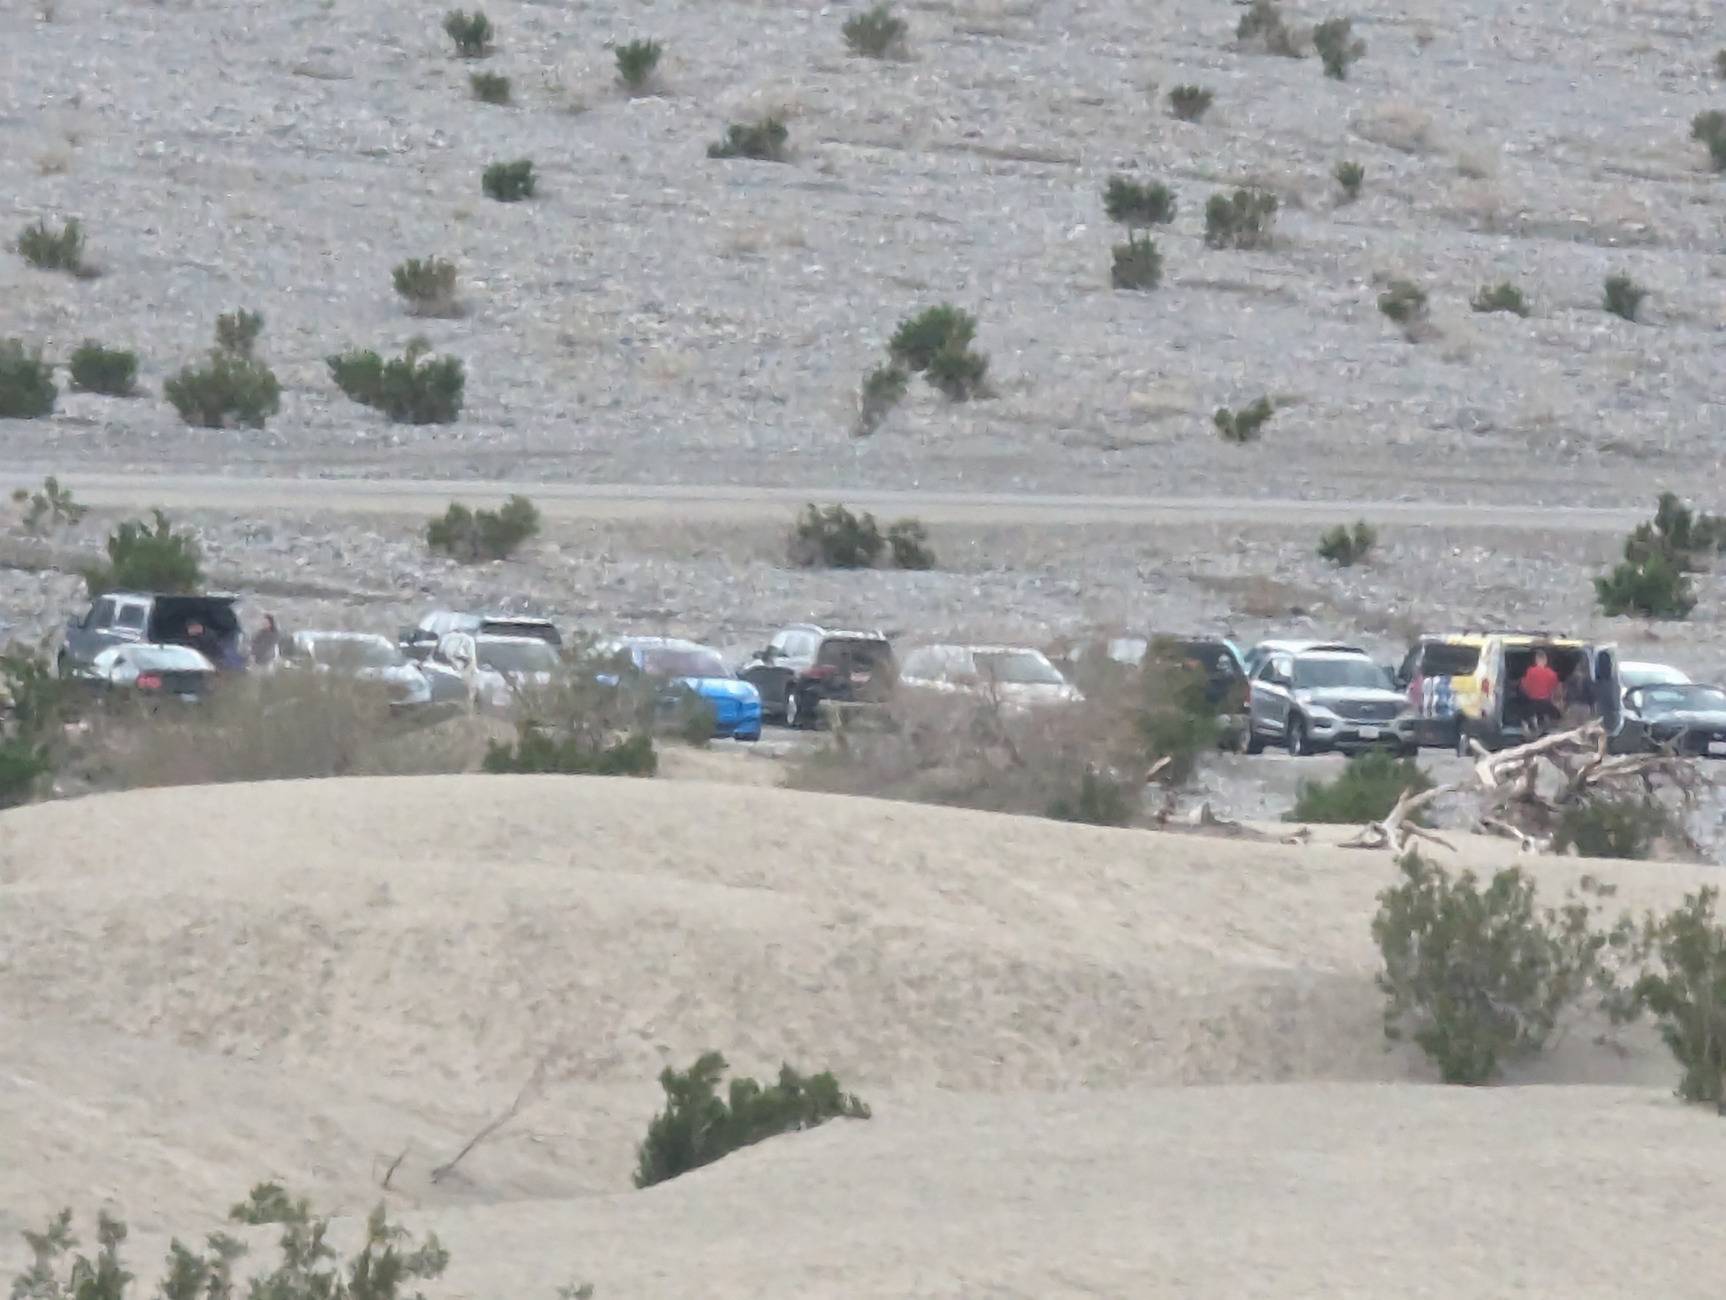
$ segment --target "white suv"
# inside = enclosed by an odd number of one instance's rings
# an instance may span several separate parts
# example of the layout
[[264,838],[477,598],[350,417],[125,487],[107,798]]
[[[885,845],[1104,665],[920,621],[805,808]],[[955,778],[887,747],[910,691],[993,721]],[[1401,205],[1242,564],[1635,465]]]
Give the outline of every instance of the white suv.
[[1348,752],[1383,746],[1408,755],[1417,751],[1416,718],[1406,697],[1394,689],[1387,672],[1364,653],[1322,649],[1299,652],[1276,650],[1266,656],[1251,679],[1247,753],[1259,753],[1269,743],[1283,743],[1292,757],[1333,749]]

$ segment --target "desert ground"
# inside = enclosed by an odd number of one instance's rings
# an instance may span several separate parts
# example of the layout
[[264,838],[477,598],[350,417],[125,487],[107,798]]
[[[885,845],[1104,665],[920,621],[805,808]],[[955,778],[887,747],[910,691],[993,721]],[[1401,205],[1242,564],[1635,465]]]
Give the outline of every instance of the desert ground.
[[[0,1005],[10,1043],[0,1081],[0,1229],[28,1227],[62,1203],[122,1210],[135,1232],[128,1259],[147,1272],[167,1234],[198,1235],[256,1180],[273,1176],[346,1216],[369,1209],[387,1166],[405,1150],[388,1197],[398,1218],[443,1237],[453,1254],[446,1295],[549,1294],[563,1281],[592,1281],[599,1296],[1306,1295],[1713,1295],[1726,1125],[1670,1097],[1672,1065],[1645,1030],[1600,1045],[1586,1023],[1511,1087],[1443,1089],[1414,1051],[1385,1047],[1367,919],[1392,870],[1387,855],[1155,835],[711,783],[457,777],[197,787],[39,806],[7,814],[0,854]],[[634,1147],[656,1102],[655,1073],[712,1046],[750,1072],[788,1060],[832,1068],[873,1105],[875,1117],[774,1140],[647,1192],[629,1189]],[[1532,865],[1555,895],[1588,870],[1616,882],[1627,906],[1672,904],[1710,868],[1568,862]],[[428,1178],[541,1068],[544,1091],[439,1184]],[[1495,865],[1503,846],[1468,844],[1462,860]]]

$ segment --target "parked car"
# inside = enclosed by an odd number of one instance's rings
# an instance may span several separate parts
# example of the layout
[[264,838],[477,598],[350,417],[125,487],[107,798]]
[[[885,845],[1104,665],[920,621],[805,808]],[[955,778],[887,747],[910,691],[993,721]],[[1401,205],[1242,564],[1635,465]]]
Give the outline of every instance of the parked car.
[[1649,685],[1690,685],[1693,681],[1686,673],[1672,666],[1652,662],[1624,661],[1619,664],[1619,678],[1624,694],[1637,687]]
[[84,614],[68,620],[63,644],[55,658],[61,677],[84,676],[102,651],[121,645],[138,644],[189,646],[209,661],[223,670],[243,670],[247,662],[243,633],[235,607],[236,597],[229,595],[177,595],[124,592],[111,592],[95,599]]
[[672,710],[692,693],[712,708],[715,736],[743,741],[759,740],[762,729],[762,699],[756,687],[738,677],[715,650],[692,641],[666,637],[628,636],[601,643],[596,649],[603,657],[626,656],[637,672],[662,684],[661,706]]
[[889,697],[896,675],[895,657],[888,638],[881,631],[828,629],[808,624],[795,624],[782,629],[737,675],[757,688],[765,714],[795,728],[816,724],[821,705],[830,701],[845,704],[881,704]]
[[375,683],[386,691],[391,708],[402,712],[431,703],[431,689],[422,670],[408,659],[399,646],[380,634],[350,631],[301,630],[294,633],[283,645],[277,664],[287,669],[301,668],[316,672],[331,674],[362,683]]
[[1395,677],[1418,715],[1420,743],[1455,747],[1458,753],[1469,753],[1471,739],[1492,750],[1527,740],[1544,725],[1517,687],[1539,653],[1543,653],[1565,689],[1571,716],[1597,717],[1612,735],[1622,724],[1622,692],[1616,647],[1542,631],[1470,631],[1425,635],[1417,639]]
[[1628,752],[1666,750],[1690,756],[1726,757],[1726,691],[1718,686],[1660,682],[1631,687],[1624,695],[1624,724],[1613,748]]
[[540,640],[557,649],[563,646],[561,634],[550,620],[538,617],[434,610],[426,614],[416,626],[402,629],[398,640],[405,654],[415,661],[425,659],[448,633],[460,632],[475,636],[526,637]]
[[432,705],[461,705],[475,711],[507,712],[513,708],[519,691],[553,684],[563,664],[557,649],[539,637],[476,635],[465,632],[446,633],[422,665]]
[[898,682],[903,686],[939,691],[993,696],[1007,707],[1019,710],[1045,705],[1081,702],[1084,697],[1039,650],[1024,647],[944,644],[920,647],[907,652],[899,666]]
[[1258,754],[1268,743],[1282,742],[1293,757],[1334,749],[1349,752],[1384,746],[1411,755],[1417,747],[1414,714],[1384,669],[1363,652],[1325,648],[1293,652],[1273,650],[1251,680],[1246,752]]
[[204,654],[184,645],[137,643],[109,647],[98,652],[91,663],[76,672],[78,677],[112,699],[131,699],[148,703],[176,701],[192,704],[202,700],[220,675],[215,666]]
[[1361,654],[1366,653],[1361,647],[1337,641],[1310,639],[1271,639],[1258,642],[1248,650],[1241,660],[1243,673],[1250,678],[1255,677],[1270,656],[1277,653],[1295,655],[1313,651],[1328,651]]

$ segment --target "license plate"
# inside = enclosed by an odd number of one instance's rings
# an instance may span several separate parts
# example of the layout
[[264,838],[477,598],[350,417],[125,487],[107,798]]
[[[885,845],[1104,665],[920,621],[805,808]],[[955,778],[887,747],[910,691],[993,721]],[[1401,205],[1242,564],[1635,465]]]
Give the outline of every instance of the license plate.
[[1726,740],[1716,740],[1709,742],[1707,748],[1707,752],[1711,755],[1726,755]]
[[1360,727],[1358,734],[1362,740],[1375,740],[1379,738],[1380,734],[1380,729],[1375,727]]

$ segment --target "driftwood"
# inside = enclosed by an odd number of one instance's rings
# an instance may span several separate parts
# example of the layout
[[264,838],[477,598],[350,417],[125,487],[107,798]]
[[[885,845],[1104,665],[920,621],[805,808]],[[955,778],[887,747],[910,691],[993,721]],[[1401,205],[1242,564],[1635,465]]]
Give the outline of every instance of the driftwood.
[[429,1176],[432,1183],[440,1182],[475,1148],[515,1117],[524,1105],[536,1100],[543,1088],[548,1058],[542,1058],[529,1078],[508,1108],[476,1133],[451,1160],[433,1169]]

